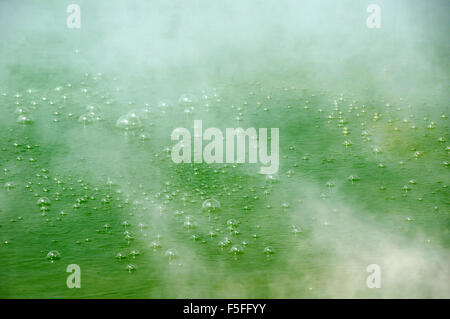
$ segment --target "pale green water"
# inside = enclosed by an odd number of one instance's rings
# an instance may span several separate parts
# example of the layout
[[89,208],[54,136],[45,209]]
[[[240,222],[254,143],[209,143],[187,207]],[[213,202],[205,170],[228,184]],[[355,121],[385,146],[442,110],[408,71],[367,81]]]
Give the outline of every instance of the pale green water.
[[[441,0],[429,4],[382,1],[383,27],[377,31],[365,27],[366,3],[359,6],[344,1],[341,6],[329,1],[243,4],[194,2],[169,5],[158,2],[129,6],[115,2],[79,2],[83,13],[81,30],[67,30],[65,6],[54,1],[44,5],[33,2],[0,4],[2,34],[0,72],[0,257],[0,296],[4,298],[161,298],[174,297],[185,298],[416,297],[449,297],[448,91],[448,4]],[[280,127],[280,170],[272,179],[258,173],[260,164],[176,164],[172,162],[170,133],[177,127],[192,129],[194,120],[201,120],[205,128]],[[366,266],[376,263],[382,268],[382,289],[366,288]],[[118,119],[132,110],[139,116],[139,128],[128,133],[115,126]],[[70,264],[81,265],[81,289],[66,288],[66,268]],[[200,208],[209,197],[220,201],[220,211],[209,214]],[[80,119],[89,105],[95,106],[92,124]],[[192,94],[197,100],[188,106],[178,101],[183,94]],[[45,196],[52,202],[43,211],[36,202]],[[46,255],[56,249],[61,257],[51,262]],[[33,123],[16,123],[20,115],[32,119]],[[242,254],[231,254],[231,247],[238,247]]]

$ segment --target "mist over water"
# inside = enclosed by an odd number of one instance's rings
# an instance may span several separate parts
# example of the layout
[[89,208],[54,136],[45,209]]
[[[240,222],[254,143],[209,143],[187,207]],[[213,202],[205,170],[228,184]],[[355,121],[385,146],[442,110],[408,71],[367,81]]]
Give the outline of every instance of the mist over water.
[[[377,1],[381,9],[381,29],[369,29],[366,24],[368,1],[326,1],[76,1],[81,9],[81,29],[69,29],[66,25],[68,1],[1,1],[0,8],[0,256],[4,264],[0,273],[0,297],[127,298],[353,298],[449,298],[449,263],[448,118],[449,84],[448,1]],[[203,128],[280,128],[280,170],[272,175],[259,174],[260,164],[173,163],[171,133],[177,126],[189,129],[193,137],[193,120],[203,120]],[[67,289],[68,264],[80,264],[82,289]],[[380,265],[381,288],[369,289],[366,284],[369,264]]]

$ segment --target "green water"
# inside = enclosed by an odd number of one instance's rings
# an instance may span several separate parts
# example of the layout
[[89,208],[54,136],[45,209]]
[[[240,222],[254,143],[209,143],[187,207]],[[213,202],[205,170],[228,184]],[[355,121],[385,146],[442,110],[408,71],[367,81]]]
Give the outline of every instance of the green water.
[[[372,31],[365,26],[367,1],[359,6],[348,2],[315,1],[275,3],[190,3],[138,2],[132,6],[117,2],[79,2],[82,12],[82,29],[69,31],[66,26],[66,3],[29,1],[1,3],[0,100],[0,298],[362,298],[449,297],[449,156],[448,103],[449,97],[448,3],[436,0],[429,4],[383,1],[383,27]],[[203,128],[280,128],[280,170],[269,177],[258,173],[260,164],[175,164],[171,158],[171,131],[178,126],[193,130],[194,120],[203,120]],[[67,265],[76,263],[81,269],[81,289],[66,287]],[[381,289],[366,287],[367,265],[378,264],[381,269]],[[116,126],[117,120],[131,111],[138,117],[135,128],[126,131]],[[209,213],[201,207],[207,198],[220,201],[220,209]],[[192,96],[193,102],[179,101],[183,93]],[[57,251],[60,258],[48,258],[51,251]],[[37,202],[46,197],[50,203]]]

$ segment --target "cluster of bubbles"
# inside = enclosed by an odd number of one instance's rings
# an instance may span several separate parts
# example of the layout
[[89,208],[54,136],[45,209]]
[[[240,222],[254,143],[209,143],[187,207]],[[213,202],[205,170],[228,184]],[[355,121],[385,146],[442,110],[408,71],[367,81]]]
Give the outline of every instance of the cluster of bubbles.
[[16,103],[17,107],[15,111],[15,113],[17,116],[16,122],[19,124],[24,125],[29,125],[34,123],[33,117],[31,115],[31,111],[27,108],[19,105],[21,104],[21,103],[19,99],[22,95],[16,94],[17,99]]
[[103,120],[103,116],[100,107],[91,105],[86,107],[86,113],[82,114],[78,119],[78,121],[84,125],[91,124],[97,122],[99,122]]
[[61,257],[60,253],[56,250],[53,250],[49,251],[47,255],[47,259],[51,261],[51,262],[55,262],[53,261],[60,259]]
[[143,124],[141,119],[137,112],[130,112],[122,116],[117,120],[116,125],[117,128],[127,131],[133,131],[142,128]]
[[204,201],[202,205],[202,210],[209,213],[213,213],[219,211],[220,209],[220,204],[218,200],[214,199],[208,199]]

